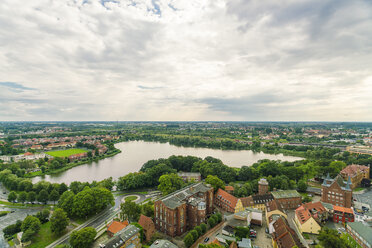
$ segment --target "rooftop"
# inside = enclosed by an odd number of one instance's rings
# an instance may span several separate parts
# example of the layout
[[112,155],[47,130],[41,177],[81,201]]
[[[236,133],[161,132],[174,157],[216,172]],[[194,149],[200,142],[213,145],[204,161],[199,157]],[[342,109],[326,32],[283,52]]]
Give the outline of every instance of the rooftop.
[[275,191],[271,192],[271,193],[275,199],[290,198],[302,197],[301,196],[296,190],[283,190],[281,191]]
[[372,228],[367,225],[366,225],[361,222],[349,222],[347,225],[349,226],[347,227],[353,230],[359,234],[369,245],[372,245]]
[[171,209],[174,209],[180,206],[185,203],[185,200],[195,194],[201,192],[206,192],[210,190],[212,188],[207,186],[201,182],[197,183],[195,183],[188,186],[172,193],[159,199],[158,201],[162,201],[164,205]]
[[216,194],[216,198],[217,198],[222,201],[228,204],[230,207],[235,208],[236,205],[238,201],[238,198],[228,193],[220,188],[219,188]]
[[238,247],[241,248],[250,248],[252,247],[251,240],[246,238],[243,238],[242,241],[238,241]]
[[334,212],[335,211],[343,212],[345,213],[349,213],[353,214],[353,210],[351,208],[347,208],[339,206],[333,205]]
[[344,168],[340,173],[341,174],[347,176],[353,177],[357,175],[359,171],[360,172],[364,172],[368,171],[369,167],[363,165],[359,165],[353,164]]
[[129,224],[128,221],[121,222],[115,221],[114,220],[111,224],[107,225],[107,231],[111,232],[111,233],[115,234],[126,227]]
[[121,230],[114,236],[110,239],[108,240],[104,243],[105,247],[106,248],[116,248],[121,247],[123,243],[124,243],[139,232],[140,230],[140,229],[133,225],[128,225],[128,226]]

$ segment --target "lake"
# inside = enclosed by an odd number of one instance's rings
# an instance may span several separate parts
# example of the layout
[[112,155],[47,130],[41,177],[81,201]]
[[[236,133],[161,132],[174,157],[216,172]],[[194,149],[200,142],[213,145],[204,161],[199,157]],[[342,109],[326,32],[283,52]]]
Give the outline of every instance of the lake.
[[68,184],[74,181],[89,182],[102,180],[109,177],[116,179],[129,173],[139,171],[142,165],[149,160],[163,158],[167,158],[172,155],[181,155],[185,156],[189,155],[203,158],[210,156],[220,159],[225,164],[232,167],[250,166],[259,160],[266,159],[288,161],[294,161],[304,159],[299,157],[287,156],[280,154],[266,154],[262,152],[253,152],[249,150],[224,150],[205,148],[183,147],[176,146],[165,143],[138,141],[130,141],[128,142],[122,142],[114,145],[123,152],[112,157],[101,160],[97,162],[81,165],[60,173],[33,178],[33,183],[43,180],[49,181],[53,183],[64,183]]

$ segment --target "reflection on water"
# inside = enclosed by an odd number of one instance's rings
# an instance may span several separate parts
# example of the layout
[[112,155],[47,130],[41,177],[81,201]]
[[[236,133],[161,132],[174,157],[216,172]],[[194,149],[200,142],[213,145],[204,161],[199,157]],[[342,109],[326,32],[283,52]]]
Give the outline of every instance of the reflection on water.
[[164,143],[137,141],[130,141],[116,144],[115,146],[123,152],[111,157],[95,162],[75,167],[67,171],[57,174],[34,178],[33,183],[43,179],[55,183],[60,183],[64,182],[68,184],[74,181],[89,182],[102,180],[109,177],[117,178],[131,172],[137,172],[145,162],[152,159],[167,158],[172,155],[189,155],[203,158],[210,156],[221,159],[227,165],[234,167],[240,167],[244,165],[251,165],[261,159],[266,159],[292,161],[303,159],[298,157],[288,156],[281,154],[274,155],[274,154],[257,153],[247,150],[223,150],[204,148],[180,147]]

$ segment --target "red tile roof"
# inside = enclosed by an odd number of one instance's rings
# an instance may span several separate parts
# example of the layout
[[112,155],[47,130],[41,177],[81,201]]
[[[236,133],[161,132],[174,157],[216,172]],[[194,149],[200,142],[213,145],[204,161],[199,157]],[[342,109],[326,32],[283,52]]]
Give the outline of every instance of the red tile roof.
[[228,186],[230,185],[226,186],[225,187],[225,191],[234,191],[234,187],[232,186]]
[[352,164],[344,168],[340,173],[340,174],[348,176],[353,177],[357,175],[359,171],[365,172],[366,171],[370,168],[369,167],[361,165]]
[[322,204],[321,202],[317,202],[313,203],[314,202],[308,202],[310,203],[303,204],[298,208],[297,208],[295,212],[299,221],[301,222],[301,224],[305,223],[306,221],[312,217],[316,220],[319,220],[319,214],[322,214],[327,211],[326,210]]
[[23,156],[28,156],[33,155],[33,153],[27,152],[23,154],[25,155]]
[[220,201],[224,202],[228,205],[233,209],[235,209],[235,207],[239,199],[234,196],[219,188],[216,194],[217,199],[221,200]]
[[343,212],[345,213],[349,213],[353,214],[353,210],[351,208],[347,208],[339,206],[333,205],[334,212],[335,211]]
[[268,202],[264,205],[266,205],[267,212],[269,212],[273,211],[278,210],[282,212],[283,212],[283,210],[279,203],[275,200],[271,200],[273,201]]
[[114,234],[125,228],[125,227],[129,225],[128,221],[121,222],[115,221],[112,222],[112,223],[107,226],[107,231],[112,233]]

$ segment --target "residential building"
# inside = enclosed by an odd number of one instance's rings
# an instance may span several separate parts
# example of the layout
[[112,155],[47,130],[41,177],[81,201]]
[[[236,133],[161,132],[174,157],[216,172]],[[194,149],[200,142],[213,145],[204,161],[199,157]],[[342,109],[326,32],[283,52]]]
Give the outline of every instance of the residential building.
[[201,174],[198,172],[179,172],[177,173],[185,182],[189,182],[193,180],[196,182],[200,182],[201,180]]
[[334,205],[333,208],[333,222],[339,223],[338,222],[346,223],[344,222],[354,222],[354,213],[352,209]]
[[112,237],[117,233],[129,225],[128,221],[121,222],[117,221],[112,221],[111,223],[107,225],[107,230],[108,236]]
[[133,225],[128,225],[128,226],[121,230],[112,237],[102,244],[100,244],[100,247],[105,248],[138,248],[142,247],[140,240],[140,229],[137,227]]
[[269,185],[268,181],[264,178],[261,178],[258,183],[258,194],[260,195],[264,195],[268,193],[269,191]]
[[241,198],[240,199],[242,202],[244,208],[249,207],[258,209],[262,211],[265,211],[266,205],[265,205],[266,203],[271,201],[274,199],[272,194],[270,193],[266,194],[260,195],[255,195],[247,197]]
[[346,182],[350,176],[351,182],[351,189],[353,189],[361,185],[362,180],[365,179],[369,179],[370,177],[370,169],[368,166],[352,164],[344,168],[340,173],[340,174]]
[[167,240],[157,240],[148,248],[177,248],[179,247],[169,241]]
[[349,208],[352,206],[352,198],[351,179],[349,178],[347,182],[344,181],[341,175],[337,175],[336,178],[332,179],[330,177],[328,173],[326,179],[324,179],[322,186],[322,192],[321,201],[324,202],[329,203],[333,205]]
[[265,209],[266,223],[269,223],[269,218],[273,215],[279,215],[285,217],[283,218],[287,218],[287,216],[284,212],[284,211],[280,205],[276,200],[272,200],[272,201],[266,203],[265,205],[266,205]]
[[291,248],[295,246],[302,247],[303,247],[297,235],[294,230],[290,227],[287,221],[284,217],[280,216],[273,224],[274,231],[272,234],[272,243],[274,248]]
[[238,212],[244,210],[244,208],[242,204],[242,201],[234,196],[228,193],[224,190],[220,188],[219,188],[216,193],[214,199],[214,204],[218,207],[225,211],[233,213]]
[[247,208],[242,211],[234,213],[233,215],[229,215],[225,216],[227,223],[228,224],[234,227],[244,227],[248,226],[252,224],[261,226],[263,222],[263,212],[257,209]]
[[365,248],[371,248],[372,246],[372,229],[370,226],[365,224],[361,222],[351,222],[353,223],[348,223],[346,229],[347,233],[362,247]]
[[155,221],[155,225],[156,229],[173,237],[180,235],[200,224],[206,222],[207,216],[211,214],[213,209],[213,188],[200,182],[199,183],[195,183],[161,198],[154,203]]
[[295,190],[283,190],[279,191],[274,191],[270,193],[274,196],[273,197],[281,207],[281,208],[285,210],[290,209],[295,209],[299,207],[302,203],[302,198],[300,194]]
[[145,237],[145,239],[147,242],[150,241],[151,238],[155,232],[155,225],[151,218],[141,214],[141,215],[138,222],[143,228],[144,233]]
[[296,209],[295,214],[295,222],[299,229],[302,233],[307,233],[318,234],[320,231],[322,226],[322,222],[326,221],[328,218],[328,213],[325,207],[319,202],[314,203],[310,202],[302,205],[298,208]]

